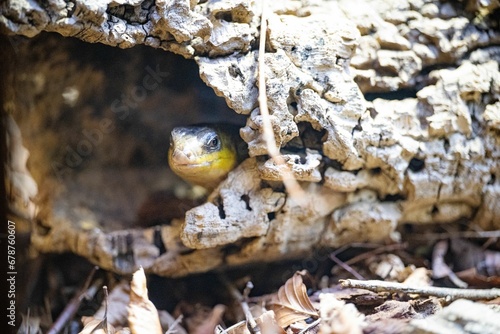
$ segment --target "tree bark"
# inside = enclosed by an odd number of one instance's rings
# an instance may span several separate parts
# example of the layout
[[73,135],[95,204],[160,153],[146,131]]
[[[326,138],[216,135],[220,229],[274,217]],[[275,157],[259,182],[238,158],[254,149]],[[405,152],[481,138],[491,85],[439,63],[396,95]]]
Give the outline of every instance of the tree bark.
[[[43,31],[122,48],[140,45],[166,50],[196,61],[201,79],[226,101],[228,106],[247,120],[240,133],[249,146],[250,158],[237,167],[203,203],[168,225],[139,229],[131,225],[138,204],[157,187],[163,171],[157,167],[135,170],[126,157],[133,156],[132,147],[157,153],[140,134],[110,130],[109,125],[125,120],[142,124],[143,129],[164,130],[159,123],[176,124],[175,113],[157,123],[143,114],[130,117],[98,91],[109,91],[111,85],[96,70],[76,68],[46,68],[43,73],[55,80],[43,83],[19,80],[19,68],[10,74],[14,84],[10,110],[10,150],[19,154],[8,162],[7,175],[13,196],[10,204],[19,215],[38,218],[39,227],[32,240],[41,251],[73,251],[108,269],[129,274],[140,265],[150,272],[167,276],[178,276],[228,266],[310,255],[319,262],[318,249],[337,247],[354,242],[374,242],[398,238],[397,227],[403,224],[452,223],[461,220],[485,230],[500,229],[500,95],[498,2],[380,1],[344,0],[336,2],[270,2],[264,70],[257,67],[260,14],[260,5],[247,1],[136,1],[42,3],[9,1],[1,6],[0,27],[6,34],[33,37]],[[287,165],[308,195],[302,203],[291,200],[281,182],[282,167],[268,158],[257,99],[258,89],[266,89],[276,143],[282,150]],[[64,126],[89,121],[103,136],[84,128],[74,147],[84,152],[83,140],[98,144],[91,163],[79,163],[65,145],[75,130],[48,130],[51,119],[64,119],[69,113],[75,120],[59,123]],[[167,80],[158,65],[134,73],[133,65],[124,65],[125,79],[157,97],[161,91],[147,88]],[[76,88],[81,100],[98,98],[102,117],[92,117],[64,105],[72,102],[70,86]],[[23,95],[31,102],[22,104],[19,92],[29,83],[44,96],[44,105],[33,91]],[[101,152],[118,145],[127,153],[113,157]],[[259,73],[266,76],[266,87],[256,85]],[[118,174],[105,170],[108,166],[120,166]],[[21,46],[23,56],[35,44]],[[26,169],[28,150],[34,163]],[[61,82],[71,71],[77,78]],[[57,171],[67,171],[70,176],[61,178]],[[36,63],[55,64],[51,58]],[[187,118],[199,123],[197,113]],[[203,117],[210,117],[211,110],[203,110]],[[66,62],[75,64],[70,53]]]

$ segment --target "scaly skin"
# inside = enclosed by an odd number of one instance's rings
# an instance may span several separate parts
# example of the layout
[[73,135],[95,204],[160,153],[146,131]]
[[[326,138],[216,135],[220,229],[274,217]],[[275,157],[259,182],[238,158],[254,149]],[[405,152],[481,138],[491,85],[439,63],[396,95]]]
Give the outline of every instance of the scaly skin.
[[192,184],[201,186],[209,190],[213,190],[242,159],[244,155],[241,148],[242,141],[238,134],[237,128],[227,125],[198,125],[200,126],[177,127],[172,130],[168,155],[168,161],[171,169],[179,176],[188,182]]

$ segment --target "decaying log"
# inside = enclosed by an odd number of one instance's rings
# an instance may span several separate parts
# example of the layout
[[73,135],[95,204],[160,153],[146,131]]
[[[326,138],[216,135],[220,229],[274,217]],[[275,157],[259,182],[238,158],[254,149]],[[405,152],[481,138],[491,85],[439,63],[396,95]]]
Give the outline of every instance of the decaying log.
[[[38,206],[37,225],[32,241],[40,251],[73,251],[108,269],[128,274],[142,265],[147,271],[167,276],[179,276],[226,266],[304,256],[319,248],[339,247],[351,242],[376,241],[397,238],[396,227],[405,223],[448,223],[464,218],[484,229],[500,229],[500,31],[494,17],[499,5],[471,2],[442,2],[429,0],[383,1],[344,0],[335,2],[272,1],[268,22],[265,64],[266,87],[258,87],[257,44],[259,38],[260,4],[249,1],[86,1],[37,3],[10,1],[1,5],[0,26],[4,33],[33,37],[43,31],[123,48],[142,45],[173,52],[196,62],[201,78],[237,113],[247,118],[239,134],[248,143],[250,157],[233,171],[203,203],[167,225],[138,229],[132,225],[139,204],[153,191],[175,187],[173,178],[158,167],[135,170],[126,157],[133,156],[134,148],[158,153],[138,134],[110,129],[121,120],[140,122],[146,130],[165,123],[164,129],[171,128],[175,115],[117,113],[112,105],[100,110],[103,116],[86,125],[106,134],[91,163],[68,168],[68,152],[63,153],[72,130],[42,132],[42,127],[66,112],[77,118],[80,110],[66,110],[75,89],[81,98],[92,99],[105,87],[105,79],[96,72],[81,69],[79,81],[43,81],[60,78],[78,68],[58,69],[32,82],[37,91],[24,96],[31,100],[31,106],[20,103],[14,92],[7,111],[12,118],[9,147],[19,157],[10,159],[7,171],[21,171],[24,182],[10,172],[11,193],[30,205],[25,207],[24,216],[34,216],[33,204]],[[268,159],[257,97],[258,89],[266,89],[276,143],[281,148],[287,165],[308,195],[303,204],[289,198],[281,182],[282,167]],[[51,94],[50,88],[64,96],[49,105],[36,105],[37,94]],[[144,71],[161,84],[164,73],[158,66]],[[130,82],[150,82],[126,68]],[[26,169],[25,145],[30,152],[32,164]],[[118,143],[124,154],[108,155]],[[37,188],[46,190],[42,201]],[[363,94],[378,94],[367,101]],[[201,121],[195,114],[189,120]]]

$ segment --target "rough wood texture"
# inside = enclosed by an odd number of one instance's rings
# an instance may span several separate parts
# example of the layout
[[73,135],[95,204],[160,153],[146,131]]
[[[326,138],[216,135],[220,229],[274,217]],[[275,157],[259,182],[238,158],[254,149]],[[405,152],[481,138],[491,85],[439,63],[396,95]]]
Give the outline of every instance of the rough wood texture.
[[[160,275],[177,276],[219,267],[302,256],[320,247],[338,247],[347,243],[397,238],[396,227],[404,223],[443,223],[465,218],[485,229],[500,229],[500,116],[499,27],[495,20],[498,2],[481,2],[484,7],[471,3],[427,1],[405,1],[273,2],[269,19],[265,75],[268,100],[276,143],[282,148],[287,164],[308,195],[304,204],[291,201],[280,182],[281,167],[268,160],[262,136],[262,121],[257,105],[257,45],[260,9],[250,1],[210,1],[202,3],[177,0],[169,1],[54,2],[43,7],[35,2],[7,2],[3,7],[0,22],[3,31],[31,37],[44,30],[123,48],[143,44],[196,59],[202,79],[237,113],[248,117],[240,135],[249,145],[251,157],[230,174],[209,197],[206,203],[187,212],[186,217],[165,225],[147,229],[127,229],[140,199],[160,183],[167,189],[170,181],[161,178],[159,170],[128,171],[125,184],[115,175],[105,174],[100,168],[119,161],[102,154],[86,169],[78,170],[63,182],[63,190],[42,205],[41,225],[49,229],[35,233],[33,241],[43,251],[71,250],[108,269],[128,273],[139,266]],[[32,150],[47,146],[37,146],[27,121],[15,107],[11,113]],[[51,163],[52,155],[34,157],[40,167],[32,166],[38,183],[55,176],[39,171]],[[148,145],[113,132],[105,142],[110,148],[126,138],[125,149]],[[153,122],[142,116],[132,119],[147,126]],[[367,102],[362,93],[376,93],[379,97]],[[100,186],[113,180],[106,193],[100,193]],[[127,189],[127,199],[116,199]],[[60,112],[63,107],[54,105],[52,112]]]

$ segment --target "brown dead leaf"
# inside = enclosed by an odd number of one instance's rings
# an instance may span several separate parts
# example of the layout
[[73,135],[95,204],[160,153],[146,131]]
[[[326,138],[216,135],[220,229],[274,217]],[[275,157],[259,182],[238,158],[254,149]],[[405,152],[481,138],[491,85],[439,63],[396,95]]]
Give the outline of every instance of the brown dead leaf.
[[467,283],[476,287],[481,287],[485,288],[498,287],[500,286],[500,275],[493,276],[489,276],[481,275],[476,268],[471,268],[466,270],[462,271],[456,273],[459,278]]
[[128,320],[130,329],[132,334],[142,334],[144,333],[159,334],[163,333],[157,311],[155,307],[148,297],[148,293],[144,271],[142,267],[134,273],[133,276],[130,288],[130,302],[128,306]]
[[303,273],[297,271],[292,278],[288,279],[286,283],[279,289],[277,297],[272,303],[271,307],[275,314],[277,322],[283,329],[296,322],[310,318],[316,319],[320,316],[312,304],[306,292],[306,287],[303,282],[302,277]]

